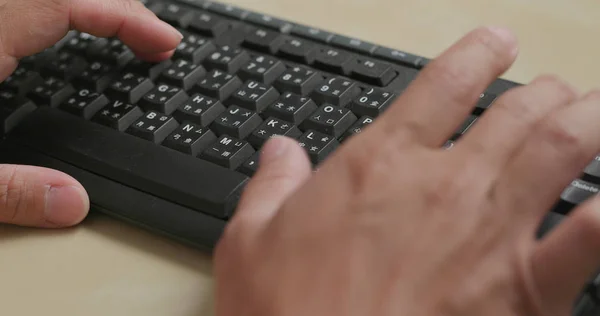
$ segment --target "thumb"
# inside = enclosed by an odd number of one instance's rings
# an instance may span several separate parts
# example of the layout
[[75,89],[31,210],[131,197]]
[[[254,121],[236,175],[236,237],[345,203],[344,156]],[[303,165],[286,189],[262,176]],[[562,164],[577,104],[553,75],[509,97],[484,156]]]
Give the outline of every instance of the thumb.
[[293,139],[279,136],[271,139],[264,145],[259,163],[260,167],[245,189],[232,222],[236,221],[240,224],[249,228],[254,231],[259,230],[273,217],[282,205],[311,175],[311,165],[305,152]]
[[89,200],[86,192],[80,183],[69,176],[58,171],[39,167],[12,165],[0,165],[0,222],[24,226],[32,226],[48,228],[71,226],[79,223],[87,214],[89,207]]

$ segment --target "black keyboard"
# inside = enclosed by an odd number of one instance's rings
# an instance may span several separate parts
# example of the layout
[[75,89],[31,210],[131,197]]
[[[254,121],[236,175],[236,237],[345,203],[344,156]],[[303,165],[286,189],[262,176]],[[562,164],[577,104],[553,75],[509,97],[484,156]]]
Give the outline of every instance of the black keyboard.
[[[0,163],[30,164],[57,169],[70,174],[84,185],[90,196],[92,208],[199,248],[213,248],[235,208],[242,190],[257,169],[259,148],[273,135],[284,135],[294,138],[305,148],[314,166],[319,165],[341,144],[359,133],[385,111],[430,60],[424,57],[220,3],[201,0],[159,1],[141,1],[161,18],[179,29],[184,37],[171,60],[152,64],[141,61],[116,38],[97,38],[86,33],[71,32],[53,47],[39,54],[22,59],[19,68],[0,85],[0,132],[4,140],[0,143]],[[540,228],[540,237],[557,225],[572,208],[600,191],[600,160],[599,156],[565,191]],[[449,147],[475,124],[479,115],[492,105],[497,97],[519,83],[498,79],[482,95],[472,114],[445,146]],[[575,309],[574,315],[597,315],[600,301],[600,281],[600,276],[589,285]]]

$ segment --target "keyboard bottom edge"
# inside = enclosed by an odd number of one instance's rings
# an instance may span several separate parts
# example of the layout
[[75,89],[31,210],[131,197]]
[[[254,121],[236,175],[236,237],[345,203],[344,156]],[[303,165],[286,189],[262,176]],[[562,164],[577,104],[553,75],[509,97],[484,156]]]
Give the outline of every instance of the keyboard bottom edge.
[[20,145],[5,141],[0,144],[0,163],[32,165],[49,168],[61,171],[73,177],[83,185],[89,195],[91,204],[91,211],[97,211],[141,228],[164,236],[203,251],[212,252],[224,229],[226,221],[165,200],[114,181]]

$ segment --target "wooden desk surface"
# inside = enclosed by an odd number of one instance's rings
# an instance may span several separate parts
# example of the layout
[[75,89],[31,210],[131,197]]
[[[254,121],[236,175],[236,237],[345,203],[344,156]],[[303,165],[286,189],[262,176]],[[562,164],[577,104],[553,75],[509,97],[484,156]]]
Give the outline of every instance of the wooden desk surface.
[[[82,315],[89,316],[164,316],[212,315],[212,282],[210,257],[166,239],[99,215],[91,215],[80,227],[63,231],[46,231],[0,226],[0,314],[15,316],[31,315],[60,316]],[[600,84],[600,42],[596,39],[600,26],[600,3],[594,0],[559,1],[555,0],[504,0],[500,1],[458,0],[229,0],[233,4],[388,46],[433,57],[471,29],[483,24],[497,24],[509,26],[517,33],[521,44],[521,53],[515,67],[504,77],[524,83],[541,73],[559,74],[581,89],[586,90]]]

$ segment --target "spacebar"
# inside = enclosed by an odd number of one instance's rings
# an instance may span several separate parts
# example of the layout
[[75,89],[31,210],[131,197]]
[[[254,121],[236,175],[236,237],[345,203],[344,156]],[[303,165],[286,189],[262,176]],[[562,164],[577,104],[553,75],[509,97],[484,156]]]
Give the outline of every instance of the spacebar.
[[128,134],[122,133],[101,125],[89,122],[56,109],[47,107],[40,107],[10,133],[8,139],[27,146],[70,164],[164,199],[222,218],[228,218],[233,212],[242,189],[248,178],[241,174],[191,156],[171,150]]

